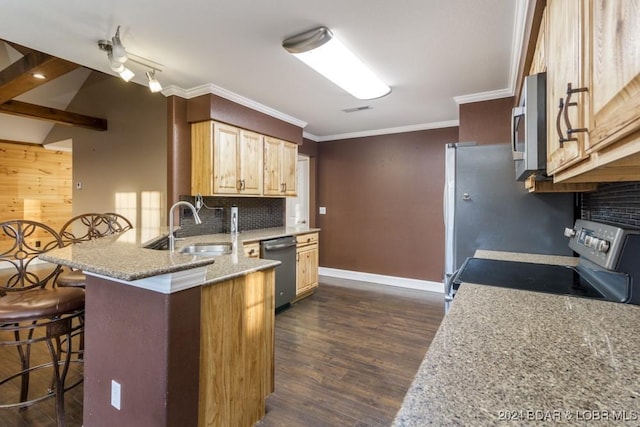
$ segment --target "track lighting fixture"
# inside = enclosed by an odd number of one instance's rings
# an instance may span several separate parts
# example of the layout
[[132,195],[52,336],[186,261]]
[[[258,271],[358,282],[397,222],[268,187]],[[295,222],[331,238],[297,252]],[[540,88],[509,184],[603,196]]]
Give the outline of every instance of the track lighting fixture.
[[155,77],[156,70],[155,69],[145,73],[148,80],[148,83],[150,91],[154,93],[162,90],[162,87],[160,83]]
[[111,70],[116,73],[124,80],[128,82],[135,76],[135,72],[123,65],[129,61],[151,69],[145,73],[147,78],[150,91],[154,93],[162,90],[161,84],[155,77],[156,71],[161,71],[161,65],[149,60],[127,52],[120,38],[120,26],[118,26],[115,34],[111,40],[99,40],[98,45],[99,49],[106,52]]

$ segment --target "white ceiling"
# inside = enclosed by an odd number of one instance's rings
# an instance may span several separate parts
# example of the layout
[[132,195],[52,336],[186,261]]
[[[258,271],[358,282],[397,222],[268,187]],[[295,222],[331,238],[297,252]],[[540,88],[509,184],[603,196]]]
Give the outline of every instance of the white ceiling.
[[[81,0],[50,0],[46,1],[4,0],[0,17],[0,38],[14,42],[110,74],[106,56],[97,46],[97,40],[113,37],[117,25],[121,25],[121,38],[128,52],[164,65],[157,77],[165,88],[164,93],[190,97],[206,92],[214,92],[305,127],[305,135],[317,141],[369,134],[396,132],[457,125],[458,103],[513,95],[522,43],[522,29],[527,0],[327,0],[323,1],[293,0],[184,0],[179,2],[163,0],[108,0],[100,2]],[[321,25],[327,26],[392,88],[392,94],[370,101],[357,100],[287,53],[280,45],[285,38]],[[138,83],[145,84],[144,68],[131,63]],[[369,105],[372,109],[344,114],[343,109]],[[12,139],[2,135],[7,126],[0,122],[0,138]]]

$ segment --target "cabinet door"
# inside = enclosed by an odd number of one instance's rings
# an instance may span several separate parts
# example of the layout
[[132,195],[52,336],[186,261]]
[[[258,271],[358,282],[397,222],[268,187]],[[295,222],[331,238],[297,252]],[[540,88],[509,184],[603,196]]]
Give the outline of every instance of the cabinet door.
[[201,122],[193,123],[191,127],[191,167],[192,171],[191,178],[191,194],[213,195],[213,122],[209,121]]
[[297,144],[287,142],[283,142],[283,149],[282,172],[282,182],[285,196],[295,196],[297,191],[296,185],[297,171],[297,156],[298,148]]
[[318,283],[318,249],[317,245],[313,245],[297,249],[297,272],[296,295],[303,293],[317,287]]
[[259,195],[262,194],[263,150],[263,136],[253,132],[243,130],[240,132],[239,151],[239,167],[240,193],[245,194]]
[[263,191],[264,195],[282,195],[281,169],[282,151],[282,141],[274,138],[265,137],[264,142],[264,189]]
[[591,76],[589,90],[592,111],[590,124],[589,149],[598,149],[618,140],[640,128],[640,0],[591,0],[589,27],[591,46]]
[[[584,84],[583,80],[584,50],[582,33],[583,1],[573,0],[552,0],[547,3],[547,45],[546,49],[547,61],[547,121],[548,125],[547,144],[547,165],[548,173],[552,174],[573,164],[585,157],[585,143],[586,133],[575,133],[568,137],[564,114],[558,114],[564,110],[559,107],[561,101],[566,104],[568,83],[574,88],[582,88]],[[585,121],[584,113],[587,96],[584,92],[572,94],[570,101],[578,104],[566,107],[567,116],[573,129],[583,128]],[[561,137],[574,139],[570,141],[560,141]]]
[[238,154],[239,136],[240,132],[238,128],[218,123],[214,123],[214,193],[221,194],[237,194],[239,190],[240,180],[238,173]]

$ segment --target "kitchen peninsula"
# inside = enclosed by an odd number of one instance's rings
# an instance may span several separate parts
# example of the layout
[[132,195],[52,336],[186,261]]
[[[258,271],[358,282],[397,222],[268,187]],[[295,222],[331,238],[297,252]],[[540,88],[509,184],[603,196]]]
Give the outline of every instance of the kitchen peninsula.
[[[264,238],[285,233],[295,234],[304,230],[287,230],[283,228],[245,233],[239,238],[228,235],[195,236],[177,242],[176,252],[148,249],[139,229],[134,229],[117,236],[104,238],[51,251],[41,256],[43,260],[81,269],[87,274],[86,299],[84,411],[83,420],[86,426],[118,425],[123,426],[201,426],[252,425],[264,416],[266,396],[273,392],[274,269],[280,262],[244,257],[242,240]],[[233,252],[228,255],[205,257],[178,253],[181,247],[196,242],[233,241]],[[120,396],[114,399],[113,388],[120,388]]]

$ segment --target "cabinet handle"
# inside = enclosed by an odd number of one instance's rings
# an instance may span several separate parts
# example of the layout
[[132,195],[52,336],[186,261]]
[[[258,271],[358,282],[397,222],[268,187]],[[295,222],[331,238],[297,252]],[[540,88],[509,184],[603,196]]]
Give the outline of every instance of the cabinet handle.
[[246,188],[245,180],[243,178],[241,181],[241,190],[245,190]]
[[238,180],[236,185],[236,189],[240,191],[241,189],[242,191],[242,180]]
[[574,129],[571,124],[568,114],[568,107],[578,106],[578,102],[571,102],[571,98],[574,93],[586,92],[589,90],[586,88],[581,88],[573,89],[571,83],[568,83],[567,87],[566,98],[566,102],[564,108],[564,120],[567,130],[567,141],[577,141],[577,138],[571,136],[575,133],[587,132],[589,130],[586,128],[580,128]]
[[559,102],[559,106],[558,113],[556,119],[556,130],[558,135],[560,148],[562,148],[564,143],[565,142],[569,140],[562,135],[561,122],[562,114],[565,108],[564,102],[564,98],[560,98]]

